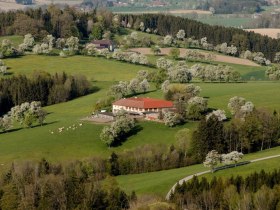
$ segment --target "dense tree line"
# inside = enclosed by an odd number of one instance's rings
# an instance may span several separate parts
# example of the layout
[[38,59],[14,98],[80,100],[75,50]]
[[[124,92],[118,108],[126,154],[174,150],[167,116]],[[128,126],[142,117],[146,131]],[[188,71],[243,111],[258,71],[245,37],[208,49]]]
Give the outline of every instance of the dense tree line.
[[226,210],[237,209],[251,209],[274,210],[279,209],[280,205],[280,170],[275,170],[272,172],[266,172],[262,171],[258,173],[257,172],[253,173],[246,177],[237,176],[224,179],[215,177],[211,180],[207,180],[204,176],[200,181],[196,176],[190,181],[181,185],[177,185],[175,191],[171,196],[171,201],[175,203],[179,208],[192,210],[209,209],[222,209]]
[[215,13],[223,14],[240,13],[257,13],[261,11],[261,6],[267,5],[267,2],[264,0],[245,0],[247,1],[241,0],[210,0],[209,3],[207,2],[209,6],[214,8]]
[[56,38],[62,37],[63,38],[67,38],[72,36],[84,38],[88,38],[94,28],[101,26],[101,36],[108,30],[113,30],[114,26],[112,23],[112,14],[108,11],[99,11],[93,10],[87,13],[83,13],[72,8],[68,7],[62,10],[58,7],[54,5],[50,5],[48,8],[44,9],[40,8],[34,9],[29,9],[24,11],[18,10],[19,11],[0,12],[0,35],[20,35],[31,34],[37,38],[41,39],[48,34],[52,34]]
[[92,37],[94,39],[107,38],[111,38],[112,35],[120,30],[119,26],[122,24],[127,27],[136,29],[140,29],[140,22],[144,24],[145,28],[152,32],[163,36],[170,35],[175,37],[180,30],[185,30],[185,37],[194,37],[199,40],[207,36],[207,41],[214,45],[225,43],[235,46],[238,50],[237,54],[249,50],[253,52],[263,52],[268,60],[273,60],[275,53],[280,51],[280,41],[251,32],[247,32],[240,29],[221,27],[223,26],[212,26],[205,24],[196,21],[168,15],[158,14],[130,15],[124,15],[114,16],[110,12],[103,10],[98,11],[94,10],[87,13],[82,13],[71,8],[67,7],[63,10],[52,5],[45,9],[31,9],[23,11],[4,12],[0,13],[0,35],[9,35],[13,34],[20,35],[24,35],[30,33],[37,38],[42,38],[51,33],[56,38],[62,37],[67,38],[72,36],[84,38]]
[[251,23],[252,26],[250,27],[255,28],[279,28],[280,26],[279,22],[280,16],[280,14],[276,13],[268,12],[264,12],[266,13],[263,13],[256,19]]
[[65,166],[52,164],[51,164],[44,159],[37,164],[23,163],[19,165],[13,164],[9,171],[4,173],[3,174],[0,179],[0,209],[4,210],[19,209],[98,209],[115,210],[128,209],[130,201],[136,199],[135,192],[132,197],[127,195],[124,191],[120,190],[115,180],[109,177],[105,178],[106,174],[101,171],[93,170],[94,168],[95,160],[86,164],[79,162],[74,162]]
[[67,101],[77,97],[82,96],[90,92],[91,89],[90,84],[86,77],[81,75],[70,76],[65,73],[58,73],[51,75],[45,72],[34,72],[30,78],[24,75],[12,76],[14,77],[0,79],[0,115],[2,115],[9,111],[13,106],[22,104],[23,102],[40,101],[43,106]]
[[233,151],[240,151],[244,153],[249,153],[271,148],[278,145],[278,140],[280,136],[279,130],[280,120],[278,113],[271,113],[265,110],[254,110],[246,115],[244,118],[236,118],[227,123],[222,123],[215,115],[207,119],[203,119],[199,124],[197,130],[193,134],[191,145],[191,152],[196,160],[202,161],[208,152],[212,150],[216,150],[220,153],[227,153]]
[[201,39],[207,37],[208,42],[214,45],[225,43],[236,46],[238,50],[238,54],[244,51],[249,50],[253,52],[262,52],[269,60],[273,60],[276,52],[280,51],[280,40],[273,39],[265,36],[262,36],[253,32],[247,32],[240,29],[232,28],[228,28],[220,26],[212,26],[198,22],[193,20],[161,14],[145,14],[141,15],[122,15],[121,18],[122,23],[125,27],[129,23],[130,27],[133,28],[138,29],[141,22],[143,22],[146,28],[152,29],[152,31],[156,30],[157,34],[164,36],[169,35],[175,36],[179,30],[185,30],[185,37],[194,37],[197,39]]
[[[186,137],[180,137],[178,144],[174,146],[168,147],[164,145],[154,145],[156,146],[147,145],[139,147],[133,150],[118,154],[112,153],[110,160],[110,169],[109,173],[114,176],[118,175],[133,174],[144,173],[148,172],[165,170],[182,167],[188,166],[197,163],[189,154],[187,151],[187,141],[184,141],[183,138],[188,138]],[[181,131],[181,135],[185,134],[186,131]]]

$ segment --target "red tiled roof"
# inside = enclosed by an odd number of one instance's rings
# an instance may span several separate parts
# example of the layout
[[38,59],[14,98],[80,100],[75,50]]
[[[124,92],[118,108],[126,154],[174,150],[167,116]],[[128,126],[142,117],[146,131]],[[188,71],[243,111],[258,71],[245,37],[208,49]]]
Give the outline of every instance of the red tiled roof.
[[125,99],[121,99],[113,103],[113,105],[123,106],[127,107],[140,108],[144,109],[155,108],[172,108],[173,106],[173,102],[164,100],[148,98],[129,98]]

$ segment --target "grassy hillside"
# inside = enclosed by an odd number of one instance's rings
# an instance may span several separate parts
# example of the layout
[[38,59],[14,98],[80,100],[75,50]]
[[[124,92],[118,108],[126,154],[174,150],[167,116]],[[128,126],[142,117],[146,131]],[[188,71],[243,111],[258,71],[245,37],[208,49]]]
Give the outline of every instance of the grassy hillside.
[[213,174],[208,174],[203,176],[209,179],[212,179],[214,176],[224,178],[228,178],[232,176],[238,176],[236,175],[244,176],[244,177],[249,175],[254,172],[261,172],[259,171],[264,170],[267,172],[273,171],[275,169],[280,169],[279,163],[280,159],[280,158],[276,158],[272,159],[258,162],[255,162],[248,165],[241,166],[236,168],[232,168],[227,170],[219,171]]
[[[193,83],[196,85],[200,86],[202,90],[201,95],[209,99],[209,107],[214,108],[227,109],[227,105],[230,98],[234,96],[240,96],[244,97],[248,100],[252,101],[257,107],[263,107],[272,110],[277,109],[275,110],[280,110],[280,94],[278,90],[280,87],[280,82],[272,82],[266,81],[268,82],[259,82],[237,83]],[[163,97],[161,91],[151,92],[152,93],[146,94],[150,97],[156,97],[158,98]]]
[[[199,172],[209,170],[201,165],[196,165],[182,168],[163,171],[147,173],[121,176],[117,177],[117,180],[122,188],[128,192],[135,190],[137,194],[151,194],[153,193],[164,196],[166,195],[168,191],[176,182],[185,177]],[[206,175],[206,177],[211,178],[214,176],[222,176],[220,177],[235,175],[239,174],[244,176],[249,174],[255,171],[259,171],[263,169],[269,171],[279,167],[279,162],[280,158],[272,159],[249,164],[244,166],[239,167],[217,172],[213,174]],[[246,155],[243,160],[250,160],[263,157],[280,154],[280,146],[269,150],[267,150],[253,154]]]
[[[109,87],[115,82],[121,80],[128,80],[134,77],[138,70],[146,69],[149,71],[154,71],[154,69],[100,58],[77,56],[65,58],[50,56],[41,56],[31,55],[15,59],[5,59],[11,73],[16,74],[20,73],[29,75],[35,70],[43,70],[52,73],[64,71],[70,74],[85,74],[93,83],[93,85],[98,87],[99,91],[87,96],[68,102],[46,107],[49,114],[46,121],[49,125],[28,129],[23,129],[1,135],[0,144],[0,163],[7,164],[14,160],[27,159],[39,159],[44,157],[53,161],[63,161],[71,159],[80,159],[87,158],[91,156],[107,156],[114,150],[121,151],[145,144],[156,144],[160,143],[170,145],[175,142],[174,135],[181,127],[173,128],[168,128],[161,124],[145,122],[140,123],[141,129],[137,134],[131,137],[121,146],[114,149],[108,149],[99,139],[99,135],[103,126],[88,123],[76,130],[67,132],[60,134],[56,132],[52,135],[50,132],[55,131],[60,127],[67,127],[73,124],[78,123],[80,119],[91,114],[93,105],[98,99],[104,97]],[[215,83],[195,83],[202,88],[202,95],[209,98],[209,107],[216,108],[226,109],[229,98],[236,95],[242,96],[250,100],[258,107],[265,107],[272,110],[280,108],[280,95],[279,91],[280,83],[274,82],[252,82],[248,83],[231,84]],[[247,74],[256,70],[252,67],[236,65],[239,70]],[[145,95],[150,97],[163,98],[162,91],[153,91]],[[190,127],[192,129],[197,125],[194,123],[188,123],[182,127]]]
[[13,35],[15,36],[0,36],[0,41],[1,43],[3,39],[8,39],[12,42],[14,46],[17,46],[23,42],[23,36],[19,36]]
[[82,56],[76,56],[64,58],[57,56],[45,56],[31,55],[15,59],[5,59],[5,63],[9,68],[9,72],[13,74],[19,73],[28,75],[32,74],[34,70],[41,71],[46,71],[50,73],[62,72],[63,71],[70,74],[82,74],[87,76],[90,80],[95,81],[109,81],[111,82],[123,80],[129,80],[135,76],[139,70],[153,70],[139,65],[132,65],[125,63],[119,62],[112,60],[108,60],[101,58],[90,57]]
[[[43,70],[51,73],[64,71],[70,74],[83,74],[92,80],[94,86],[98,87],[99,91],[84,97],[68,102],[50,106],[45,108],[49,113],[46,121],[48,125],[29,129],[22,129],[7,133],[1,134],[0,145],[0,164],[7,164],[14,160],[16,161],[23,160],[37,160],[44,157],[52,161],[62,161],[86,158],[92,156],[100,156],[107,157],[113,150],[120,151],[133,148],[145,144],[166,144],[171,145],[174,141],[174,136],[176,132],[182,128],[182,127],[172,128],[167,128],[162,124],[150,122],[141,122],[140,125],[141,130],[135,135],[131,137],[120,147],[113,149],[109,149],[100,141],[99,136],[103,125],[99,125],[86,123],[81,127],[74,131],[70,131],[59,134],[57,131],[59,127],[68,127],[71,125],[79,123],[80,119],[90,115],[92,111],[93,105],[97,100],[105,96],[108,89],[114,81],[123,80],[128,80],[134,77],[138,70],[147,68],[114,61],[109,61],[104,59],[78,56],[64,59],[59,57],[37,56],[27,56],[17,59],[7,59],[5,60],[9,67],[11,72],[15,74],[19,73],[30,74],[35,70]],[[188,124],[183,127],[191,127],[195,124]],[[51,134],[52,130],[56,134]],[[158,138],[161,134],[163,138]]]

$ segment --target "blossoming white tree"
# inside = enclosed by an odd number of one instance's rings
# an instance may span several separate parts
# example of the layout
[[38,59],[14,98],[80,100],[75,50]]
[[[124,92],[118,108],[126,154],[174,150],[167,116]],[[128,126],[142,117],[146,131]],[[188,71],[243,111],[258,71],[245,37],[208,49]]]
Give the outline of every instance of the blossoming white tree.
[[163,44],[166,46],[171,46],[173,42],[173,37],[169,35],[168,35],[164,37]]
[[168,92],[169,88],[170,82],[171,81],[167,80],[163,82],[161,86],[161,89],[163,92],[164,93]]
[[206,167],[209,167],[210,168],[212,173],[214,172],[215,166],[217,166],[220,161],[221,157],[220,153],[219,155],[218,152],[215,150],[213,150],[209,152],[206,157],[204,163],[203,161],[203,165]]
[[35,41],[34,37],[30,34],[26,34],[24,38],[23,43],[19,45],[19,49],[23,51],[31,51],[34,45],[35,45]]
[[210,117],[215,116],[217,117],[218,121],[223,121],[227,119],[226,115],[224,110],[216,110],[210,113],[206,116],[206,120],[208,120]]
[[243,157],[244,156],[243,153],[240,153],[236,151],[233,151],[227,154],[224,154],[220,157],[222,157],[222,162],[227,165],[230,164],[234,163],[236,167],[237,162],[241,160]]
[[184,39],[186,34],[185,35],[185,31],[181,29],[182,30],[179,30],[176,36],[179,40],[183,40]]
[[69,37],[66,41],[66,46],[68,46],[68,49],[71,54],[73,54],[78,50],[79,46],[79,39],[76,37],[70,36],[72,37]]
[[0,73],[4,75],[7,73],[7,67],[4,62],[0,59]]
[[0,130],[2,130],[4,132],[8,130],[12,127],[12,120],[10,116],[9,115],[5,115],[1,118],[0,116]]

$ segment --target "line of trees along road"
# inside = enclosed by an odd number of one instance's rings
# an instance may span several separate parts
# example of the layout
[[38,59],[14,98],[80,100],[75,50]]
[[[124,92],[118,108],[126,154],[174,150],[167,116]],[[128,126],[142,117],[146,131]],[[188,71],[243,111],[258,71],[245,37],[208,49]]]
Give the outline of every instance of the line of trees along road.
[[234,28],[228,28],[221,26],[213,26],[201,23],[197,21],[184,18],[161,14],[145,14],[141,15],[122,15],[121,18],[123,24],[129,24],[131,28],[138,29],[141,22],[143,22],[146,28],[153,30],[157,30],[158,34],[163,36],[170,35],[176,36],[177,32],[184,29],[186,37],[195,37],[196,39],[200,39],[206,37],[209,43],[216,45],[223,43],[227,43],[230,45],[235,45],[238,49],[238,55],[243,51],[249,50],[253,52],[263,52],[267,59],[273,60],[276,52],[280,51],[280,40],[270,38],[266,36],[262,36],[253,32],[247,32],[243,30]]

